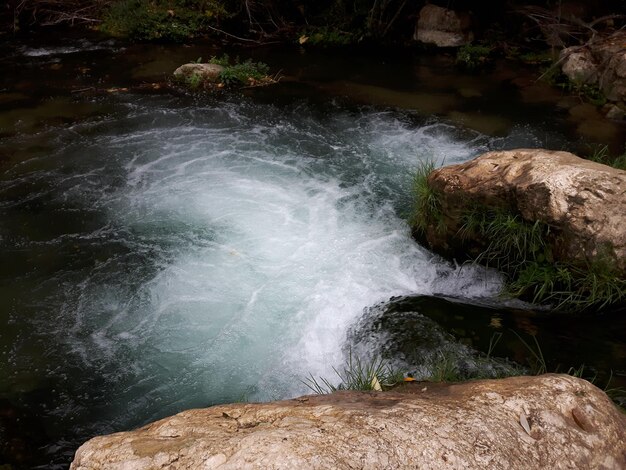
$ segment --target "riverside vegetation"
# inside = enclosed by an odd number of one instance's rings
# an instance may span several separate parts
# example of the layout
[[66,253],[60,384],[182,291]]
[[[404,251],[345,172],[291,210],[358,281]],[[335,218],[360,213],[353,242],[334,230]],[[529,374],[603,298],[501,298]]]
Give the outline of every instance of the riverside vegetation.
[[[109,34],[141,41],[174,41],[179,42],[214,33],[240,40],[253,42],[288,37],[295,42],[298,38],[305,37],[310,38],[310,44],[331,45],[345,45],[369,39],[381,39],[396,35],[406,26],[409,17],[416,12],[416,6],[409,7],[405,0],[388,0],[381,2],[370,0],[358,0],[347,4],[339,0],[316,2],[303,2],[298,5],[282,0],[251,1],[246,0],[92,0],[93,8],[91,21],[101,22],[99,29]],[[26,4],[48,1],[44,0],[32,0]],[[29,4],[21,10],[29,10]]]
[[[404,0],[356,0],[352,2],[337,0],[290,2],[283,0],[72,0],[64,3],[53,0],[25,0],[20,2],[10,2],[6,11],[0,13],[0,24],[15,32],[44,25],[81,24],[113,36],[138,41],[186,42],[209,37],[251,45],[282,43],[298,44],[303,47],[341,47],[359,45],[387,45],[432,48],[415,42],[416,22],[429,2],[408,2]],[[506,2],[496,5],[475,1],[452,6],[444,2],[431,2],[446,8],[451,18],[458,12],[471,20],[471,43],[458,45],[455,62],[463,69],[476,72],[492,63],[497,56],[538,66],[538,76],[574,95],[597,106],[608,106],[603,112],[619,119],[623,117],[624,103],[614,106],[615,100],[598,84],[569,79],[561,73],[562,59],[558,59],[558,50],[585,47],[622,29],[626,15],[612,13],[623,8],[622,2],[617,0],[577,9],[545,0],[529,5],[516,2]],[[552,62],[547,71],[540,72],[547,59]]]

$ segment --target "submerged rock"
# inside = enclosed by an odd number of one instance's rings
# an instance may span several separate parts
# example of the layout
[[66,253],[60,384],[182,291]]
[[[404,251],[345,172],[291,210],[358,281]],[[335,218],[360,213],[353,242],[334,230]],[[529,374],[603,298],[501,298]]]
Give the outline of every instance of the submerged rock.
[[[374,358],[379,357],[398,371],[407,372],[417,380],[452,381],[522,375],[525,371],[522,367],[510,361],[483,354],[474,348],[467,332],[458,328],[446,328],[441,320],[466,316],[470,318],[464,326],[472,330],[472,337],[476,336],[475,325],[470,325],[475,319],[484,319],[485,314],[497,316],[502,314],[512,316],[516,310],[499,305],[497,309],[485,298],[483,303],[469,303],[447,298],[419,295],[394,298],[367,309],[357,323],[349,330],[348,339],[351,353],[362,359],[362,363],[371,363]],[[493,324],[487,336],[492,335],[497,329]]]
[[406,109],[415,110],[424,114],[443,114],[452,109],[458,107],[458,100],[456,96],[450,93],[432,93],[400,91],[378,86],[368,85],[350,81],[339,81],[335,82],[323,83],[317,87],[323,91],[349,97],[350,99],[370,105],[391,106]]
[[469,31],[470,21],[469,15],[458,12],[427,3],[420,11],[417,26],[414,37],[415,40],[429,44],[433,44],[439,47],[458,47],[469,43],[473,38],[473,34]]
[[581,158],[568,152],[537,149],[520,149],[516,150],[488,152],[466,163],[444,167],[434,171],[428,178],[428,185],[439,193],[445,230],[430,225],[424,235],[431,248],[443,253],[454,254],[468,249],[472,243],[484,245],[484,240],[467,240],[459,236],[468,212],[477,206],[506,209],[531,223],[539,221],[551,227],[552,251],[555,261],[588,263],[608,262],[622,278],[626,275],[626,172]]
[[[362,363],[371,363],[372,359],[380,358],[394,370],[410,374],[416,379],[455,381],[459,380],[496,378],[504,376],[521,375],[543,367],[550,371],[576,369],[596,378],[595,384],[601,387],[610,382],[610,387],[620,391],[613,394],[611,398],[626,408],[626,376],[611,372],[626,370],[626,344],[622,339],[626,331],[626,305],[615,307],[601,316],[579,315],[567,315],[567,322],[562,315],[552,314],[547,309],[530,309],[528,304],[499,298],[458,298],[422,295],[411,295],[393,298],[368,308],[348,332],[346,351],[361,359]],[[537,362],[532,350],[540,350],[544,362]]]
[[72,470],[111,469],[205,469],[220,468],[279,469],[418,468],[422,469],[463,468],[481,469],[490,468],[526,469],[531,468],[591,468],[620,469],[626,466],[626,419],[603,392],[587,381],[564,375],[545,375],[451,384],[410,384],[395,392],[337,392],[330,395],[302,397],[292,400],[260,404],[234,404],[187,411],[132,431],[93,438],[79,448],[71,466]]

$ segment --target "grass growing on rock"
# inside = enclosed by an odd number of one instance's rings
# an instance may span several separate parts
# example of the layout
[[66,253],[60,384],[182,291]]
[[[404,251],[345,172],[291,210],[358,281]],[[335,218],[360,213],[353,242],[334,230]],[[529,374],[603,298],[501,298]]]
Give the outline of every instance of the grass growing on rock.
[[[608,306],[626,302],[626,280],[619,277],[609,263],[601,260],[578,264],[554,260],[552,248],[558,241],[558,235],[549,225],[539,221],[528,221],[506,209],[494,209],[474,204],[462,217],[463,224],[456,235],[470,247],[470,241],[481,240],[484,246],[473,262],[497,269],[506,275],[505,293],[540,304],[548,304],[559,310],[581,311],[604,308]],[[442,210],[441,197],[428,183],[428,176],[435,168],[431,162],[421,164],[416,173],[413,186],[414,208],[411,223],[418,238],[422,238],[431,227],[441,232],[446,228]]]
[[235,60],[235,64],[231,64],[229,56],[225,54],[223,56],[213,57],[208,61],[210,63],[222,66],[224,69],[219,76],[219,81],[225,88],[232,88],[248,86],[252,86],[269,83],[275,81],[268,76],[269,70],[269,66],[262,62],[255,62],[250,59],[240,63],[238,56]]
[[626,170],[626,151],[620,155],[612,156],[607,145],[602,145],[600,146],[595,146],[592,150],[591,154],[589,155],[588,159],[592,161],[610,166],[617,169]]
[[259,84],[268,78],[269,67],[265,64],[261,62],[253,62],[250,60],[245,61],[245,62],[227,66],[225,68],[220,74],[220,82],[226,87],[234,87],[251,86]]
[[421,375],[421,380],[432,382],[459,382],[471,380],[494,379],[522,375],[527,372],[525,368],[507,359],[499,358],[492,355],[492,350],[503,335],[496,334],[491,338],[489,351],[485,353],[478,351],[473,351],[467,356],[460,356],[457,352],[444,348],[439,349],[433,359],[426,364],[425,370]]
[[410,221],[412,226],[420,235],[424,234],[429,226],[434,225],[439,228],[443,228],[443,220],[441,207],[440,196],[428,183],[428,176],[435,170],[436,166],[432,160],[424,160],[419,163],[413,179],[413,203],[414,209]]
[[434,360],[428,364],[426,375],[420,374],[415,377],[410,372],[405,380],[404,374],[379,358],[367,363],[353,357],[351,351],[346,364],[341,372],[333,368],[340,381],[338,385],[334,385],[331,381],[324,378],[316,379],[313,375],[301,381],[311,390],[318,395],[328,394],[342,390],[365,391],[383,391],[394,390],[403,383],[410,382],[426,383],[431,382],[443,383],[447,382],[454,383],[476,380],[495,379],[525,375],[540,375],[548,373],[563,373],[590,382],[603,390],[622,412],[626,413],[626,390],[620,387],[611,387],[613,372],[600,381],[598,372],[582,364],[577,367],[570,366],[565,372],[561,365],[549,365],[536,335],[529,334],[527,339],[514,330],[509,330],[517,339],[526,352],[522,364],[505,358],[498,358],[493,355],[495,348],[504,335],[499,331],[491,336],[487,353],[477,351],[474,359],[479,364],[491,364],[491,370],[476,368],[468,370],[459,363],[458,358],[452,350],[439,349]]
[[477,206],[464,215],[463,219],[464,223],[460,232],[461,237],[471,236],[478,233],[488,241],[488,247],[475,259],[479,263],[495,267],[508,273],[515,278],[528,262],[536,261],[537,262],[552,261],[551,249],[547,241],[551,227],[538,221],[531,224],[523,220],[520,215],[516,215],[504,210],[482,208]]
[[518,297],[532,298],[533,302],[555,303],[557,309],[572,309],[578,311],[587,310],[593,308],[599,309],[626,301],[626,280],[620,279],[607,264],[602,262],[590,263],[583,267],[562,263],[549,264],[533,262],[527,264],[514,280],[508,286],[509,292]]
[[191,89],[195,89],[199,88],[202,84],[203,79],[202,79],[201,75],[200,75],[196,73],[192,73],[187,77],[185,79],[185,84]]
[[599,261],[582,265],[563,262],[556,262],[553,258],[550,240],[554,236],[550,226],[539,221],[531,222],[524,220],[519,214],[515,214],[503,209],[497,210],[475,207],[464,216],[464,224],[460,232],[461,236],[478,236],[486,240],[487,246],[473,261],[498,269],[507,275],[506,292],[512,296],[530,300],[535,303],[553,304],[556,309],[580,311],[595,308],[600,309],[626,300],[626,280],[620,279],[607,263]]
[[[224,89],[233,89],[262,86],[276,83],[276,79],[269,76],[269,66],[262,62],[255,62],[250,59],[240,63],[238,58],[231,64],[229,56],[225,54],[219,57],[212,56],[207,63],[218,65],[223,68],[216,78],[205,78],[201,72],[195,72],[188,75],[177,78],[177,80],[191,90],[203,89],[207,90]],[[201,64],[201,58],[193,63]]]

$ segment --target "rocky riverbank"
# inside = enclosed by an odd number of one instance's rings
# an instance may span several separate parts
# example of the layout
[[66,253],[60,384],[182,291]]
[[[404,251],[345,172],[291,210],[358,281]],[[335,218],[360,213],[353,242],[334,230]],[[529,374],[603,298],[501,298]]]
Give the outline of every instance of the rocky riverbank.
[[545,375],[451,384],[417,383],[392,392],[371,393],[355,392],[339,392],[329,395],[300,397],[292,400],[259,404],[233,404],[186,411],[134,431],[97,437],[87,442],[77,452],[71,470],[170,468],[174,469],[223,468],[278,469],[418,468],[423,469],[459,468],[481,469],[488,468],[526,469],[531,468],[587,468],[620,469],[626,467],[626,419],[603,392],[584,380],[562,375]]

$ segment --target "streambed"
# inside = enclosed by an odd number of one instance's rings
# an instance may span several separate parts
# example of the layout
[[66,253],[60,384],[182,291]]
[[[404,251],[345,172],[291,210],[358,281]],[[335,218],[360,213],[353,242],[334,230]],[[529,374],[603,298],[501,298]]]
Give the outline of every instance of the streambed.
[[[540,120],[555,103],[500,102],[510,86],[496,76],[492,91],[469,75],[461,82],[448,60],[395,57],[352,57],[284,50],[251,52],[284,71],[286,78],[280,85],[243,95],[195,97],[175,90],[138,86],[154,83],[178,63],[207,53],[207,47],[125,46],[109,42],[85,41],[42,46],[30,43],[5,45],[0,112],[2,147],[0,165],[0,405],[6,442],[1,458],[17,467],[65,468],[78,444],[93,435],[129,429],[184,409],[224,402],[281,399],[308,392],[301,380],[308,375],[331,377],[344,360],[348,333],[368,308],[398,295],[440,295],[470,299],[496,296],[501,283],[497,272],[446,263],[412,241],[406,220],[410,216],[412,172],[426,159],[448,164],[464,161],[488,150],[526,146],[567,147],[572,138],[569,118]],[[624,336],[598,330],[593,342],[611,345],[595,364],[623,375],[626,356]],[[495,118],[479,122],[478,130],[461,124],[483,108],[493,110],[499,101],[502,108]],[[429,89],[414,84],[415,78],[431,82]],[[450,307],[450,319],[459,317]]]

